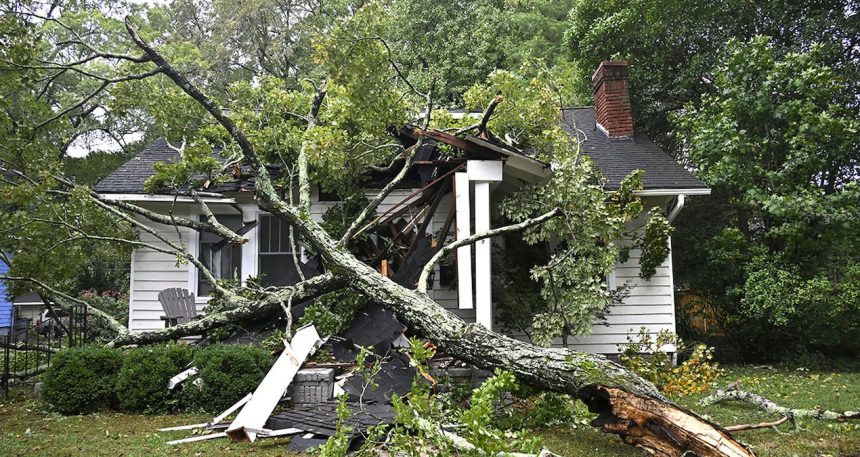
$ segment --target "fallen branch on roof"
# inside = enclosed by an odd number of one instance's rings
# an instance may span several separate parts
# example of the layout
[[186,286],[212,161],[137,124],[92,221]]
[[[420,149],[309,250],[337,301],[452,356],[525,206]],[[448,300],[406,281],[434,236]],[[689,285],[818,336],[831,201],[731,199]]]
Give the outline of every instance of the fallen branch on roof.
[[790,408],[781,406],[762,396],[751,392],[740,390],[717,390],[715,393],[703,399],[700,403],[705,406],[730,401],[736,401],[751,404],[766,412],[774,413],[789,417],[789,420],[794,424],[798,418],[810,418],[818,420],[827,420],[836,421],[855,420],[860,419],[860,411],[843,411],[843,412],[821,409],[822,408],[810,409]]

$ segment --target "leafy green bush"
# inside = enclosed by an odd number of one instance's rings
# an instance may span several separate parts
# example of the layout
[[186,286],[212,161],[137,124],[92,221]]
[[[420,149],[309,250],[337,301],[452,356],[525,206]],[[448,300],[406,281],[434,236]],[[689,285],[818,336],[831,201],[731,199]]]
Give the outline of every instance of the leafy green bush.
[[175,400],[171,398],[170,393],[167,389],[167,384],[170,378],[184,369],[192,359],[192,349],[185,345],[169,345],[141,347],[132,350],[127,353],[118,377],[119,406],[121,410],[132,412],[168,412],[175,406]]
[[[699,344],[689,349],[684,347],[684,342],[671,332],[662,331],[653,337],[648,332],[646,327],[642,327],[637,335],[631,335],[627,337],[628,342],[619,346],[620,351],[619,358],[620,363],[654,384],[666,394],[685,395],[707,391],[711,385],[724,372],[713,360],[714,348]],[[676,367],[673,362],[673,357],[663,348],[673,344],[677,353],[690,353],[690,356]]]
[[268,351],[260,347],[244,345],[230,345],[216,344],[197,351],[193,359],[193,364],[199,371],[197,378],[185,382],[181,395],[183,406],[192,409],[218,413],[228,408],[250,392],[254,391],[270,368],[273,361]]
[[101,346],[84,346],[67,349],[57,353],[43,378],[42,398],[62,414],[68,415],[89,413],[110,407],[116,403],[117,393],[117,376],[122,366],[123,358],[121,351]]

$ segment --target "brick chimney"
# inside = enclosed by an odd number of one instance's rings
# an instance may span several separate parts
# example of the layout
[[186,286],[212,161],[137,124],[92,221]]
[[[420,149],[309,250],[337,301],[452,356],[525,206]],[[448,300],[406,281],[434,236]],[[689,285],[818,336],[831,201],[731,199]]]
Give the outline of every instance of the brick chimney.
[[618,139],[633,138],[633,126],[628,88],[628,65],[626,61],[602,61],[592,76],[593,85],[595,112],[597,127],[605,133],[612,139]]

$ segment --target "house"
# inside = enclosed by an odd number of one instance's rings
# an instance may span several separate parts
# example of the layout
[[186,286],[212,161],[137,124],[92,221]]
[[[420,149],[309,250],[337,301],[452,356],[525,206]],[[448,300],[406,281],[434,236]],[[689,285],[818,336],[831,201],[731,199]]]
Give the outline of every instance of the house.
[[[12,326],[13,316],[13,305],[8,293],[7,286],[4,281],[0,281],[0,336],[4,336],[8,334],[9,330]],[[0,260],[0,276],[5,276],[8,272],[8,265],[4,262]]]
[[[491,228],[496,202],[525,183],[540,182],[551,175],[551,167],[526,155],[473,136],[458,137],[438,131],[424,131],[407,125],[396,133],[406,145],[423,135],[427,140],[416,156],[416,164],[401,186],[390,194],[377,210],[388,237],[370,236],[367,249],[376,266],[402,284],[415,283],[418,268],[440,244],[430,240],[461,238]],[[647,208],[658,207],[672,219],[682,210],[685,196],[709,194],[709,189],[641,133],[634,130],[627,87],[627,62],[603,62],[593,75],[595,106],[564,109],[563,116],[565,129],[580,140],[581,147],[606,176],[606,191],[615,190],[626,175],[637,169],[645,170],[642,196]],[[238,179],[219,188],[217,195],[206,197],[205,201],[224,224],[241,231],[248,242],[240,246],[225,246],[218,237],[164,225],[152,225],[164,236],[183,243],[222,279],[262,278],[263,284],[284,285],[298,281],[286,224],[260,210],[253,200],[253,179]],[[657,274],[647,281],[639,278],[638,255],[634,250],[627,262],[617,264],[608,280],[612,288],[626,283],[631,289],[622,303],[612,307],[606,325],[595,325],[591,334],[569,340],[571,348],[598,353],[617,353],[617,344],[625,342],[627,335],[645,325],[650,332],[675,329],[672,263],[670,256],[657,270]],[[161,328],[163,311],[156,295],[165,288],[182,287],[196,294],[199,311],[204,311],[210,289],[192,265],[178,263],[172,256],[143,247],[132,253],[129,324],[133,331]],[[428,295],[464,319],[494,327],[491,281],[491,240],[485,240],[472,247],[458,249],[455,271],[443,271],[445,266],[438,267]],[[144,183],[153,173],[155,163],[178,160],[178,152],[163,139],[158,139],[96,185],[95,190],[113,199],[133,201],[151,210],[200,218],[198,206],[188,197],[144,193]],[[312,189],[312,217],[319,222],[327,210],[337,204],[336,198]],[[443,160],[438,154],[437,143],[446,143],[464,152],[464,158]],[[382,249],[379,243],[395,243],[395,258],[372,257]],[[304,251],[298,253],[308,274],[313,274],[313,264]],[[157,244],[161,241],[147,233],[141,233],[141,241]],[[376,194],[371,182],[367,195]],[[630,224],[633,229],[642,224],[642,220]]]

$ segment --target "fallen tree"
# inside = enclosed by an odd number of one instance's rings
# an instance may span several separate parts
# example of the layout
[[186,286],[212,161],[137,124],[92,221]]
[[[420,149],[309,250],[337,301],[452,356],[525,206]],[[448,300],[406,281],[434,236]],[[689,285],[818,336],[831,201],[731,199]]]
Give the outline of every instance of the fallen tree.
[[[652,384],[603,356],[570,350],[542,347],[495,333],[478,324],[467,323],[429,298],[424,289],[425,277],[417,288],[398,284],[355,255],[348,247],[362,226],[377,222],[366,220],[412,165],[411,159],[426,138],[433,109],[432,86],[423,94],[407,83],[412,92],[424,99],[423,125],[414,144],[398,152],[392,163],[401,163],[400,171],[358,215],[341,237],[334,236],[310,218],[310,155],[316,152],[315,136],[308,134],[297,149],[287,189],[293,189],[292,175],[297,178],[298,203],[293,203],[291,190],[284,193],[283,179],[273,178],[266,161],[242,126],[140,34],[130,16],[123,21],[130,40],[142,55],[101,52],[90,46],[91,59],[119,61],[132,67],[145,66],[145,71],[121,77],[101,77],[96,91],[57,111],[49,120],[72,114],[80,115],[88,101],[113,84],[163,75],[217,122],[234,154],[221,172],[231,173],[236,167],[247,166],[253,176],[255,199],[260,208],[288,222],[305,244],[321,257],[327,273],[285,287],[250,290],[218,280],[208,267],[183,245],[151,230],[152,222],[217,234],[232,243],[244,243],[243,236],[219,223],[200,194],[192,190],[189,195],[207,217],[200,221],[172,213],[167,216],[129,202],[110,198],[78,185],[52,169],[36,177],[10,160],[4,161],[2,171],[18,186],[48,187],[50,199],[68,199],[157,238],[160,244],[96,234],[82,225],[60,220],[52,221],[72,237],[94,242],[121,243],[171,254],[197,268],[218,294],[219,309],[201,319],[162,330],[133,333],[105,313],[82,301],[116,335],[110,343],[115,346],[148,344],[178,338],[276,313],[280,308],[289,312],[291,303],[348,287],[390,308],[407,325],[451,355],[485,369],[501,368],[512,372],[522,381],[538,388],[574,395],[600,415],[594,424],[606,432],[620,435],[625,442],[657,456],[753,456],[753,452],[718,426],[668,401]],[[582,202],[574,202],[570,208],[558,207],[538,215],[523,214],[513,226],[494,229],[496,233],[575,222],[580,215],[573,210]],[[299,121],[305,132],[316,133],[329,85],[325,81],[314,89],[307,114],[283,116]],[[8,277],[17,281],[26,282],[59,304],[80,301],[31,276]],[[63,71],[83,71],[79,61],[35,65]],[[176,194],[191,184],[201,171],[193,169],[175,189]],[[488,110],[478,128],[486,132],[492,110]],[[577,262],[573,250],[555,262]],[[380,41],[375,38],[361,38],[342,46],[348,48],[364,41]],[[602,261],[614,260],[614,251],[606,251]],[[471,244],[489,236],[480,234],[468,240]],[[49,17],[40,17],[44,20],[62,23]],[[40,121],[36,130],[48,124]],[[494,109],[501,98],[489,105]],[[568,277],[566,285],[575,287]],[[452,251],[453,246],[438,252]]]

